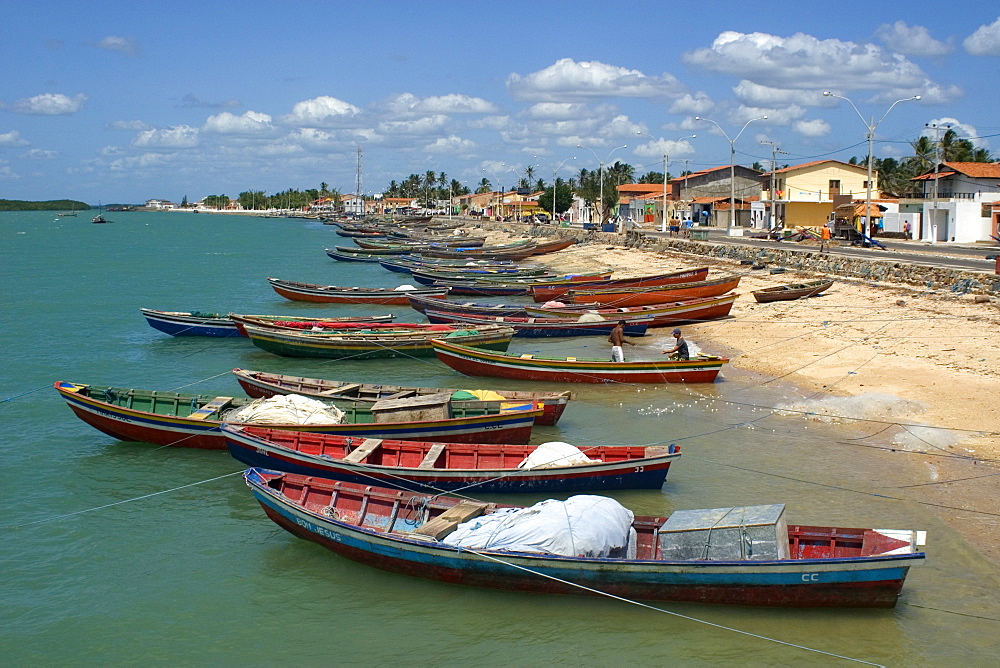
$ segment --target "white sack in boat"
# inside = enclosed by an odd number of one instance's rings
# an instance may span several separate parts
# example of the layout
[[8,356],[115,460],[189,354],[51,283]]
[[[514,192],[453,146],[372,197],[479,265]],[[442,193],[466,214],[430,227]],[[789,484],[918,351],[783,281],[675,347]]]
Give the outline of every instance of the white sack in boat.
[[543,304],[543,308],[559,308],[567,306],[563,302],[552,300],[554,301],[548,301]]
[[635,558],[635,532],[632,526],[634,514],[612,498],[592,495],[575,495],[564,501],[546,500],[527,508],[502,509],[458,525],[455,531],[443,539],[446,544],[476,549],[555,554],[565,556]]
[[338,424],[343,422],[345,413],[334,406],[329,406],[317,400],[299,395],[291,394],[256,400],[226,415],[226,422],[265,424]]
[[565,442],[546,442],[536,447],[517,467],[523,469],[553,468],[594,463],[598,463],[602,460],[594,460],[589,458],[577,447]]
[[418,290],[415,286],[408,284],[403,284],[393,289],[393,291],[407,291]]
[[582,314],[578,317],[577,322],[599,322],[606,320],[600,314],[596,313],[587,312]]

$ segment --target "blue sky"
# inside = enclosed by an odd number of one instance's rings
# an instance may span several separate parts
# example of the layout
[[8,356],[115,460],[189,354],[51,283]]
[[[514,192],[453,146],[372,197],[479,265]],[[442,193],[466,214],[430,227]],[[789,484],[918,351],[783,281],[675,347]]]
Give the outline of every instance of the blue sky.
[[[738,163],[769,162],[772,142],[783,151],[780,164],[866,155],[866,124],[846,101],[821,95],[825,89],[850,98],[864,117],[877,120],[875,156],[903,157],[928,124],[948,124],[1000,157],[1000,8],[988,2],[881,2],[843,0],[837,3],[703,1],[694,3],[634,2],[380,2],[45,2],[8,3],[0,31],[0,198],[37,200],[70,197],[90,202],[140,202],[153,198],[197,200],[207,195],[329,186],[354,192],[357,146],[363,150],[363,190],[369,195],[408,175],[434,169],[473,188],[483,179],[508,187],[531,165],[547,181],[562,161],[560,177],[613,160],[629,161],[639,174],[661,168],[666,151],[672,173],[729,164],[730,143],[715,124],[695,120],[696,115],[714,120],[735,142]],[[899,103],[882,118],[894,101],[918,95],[923,99]]]

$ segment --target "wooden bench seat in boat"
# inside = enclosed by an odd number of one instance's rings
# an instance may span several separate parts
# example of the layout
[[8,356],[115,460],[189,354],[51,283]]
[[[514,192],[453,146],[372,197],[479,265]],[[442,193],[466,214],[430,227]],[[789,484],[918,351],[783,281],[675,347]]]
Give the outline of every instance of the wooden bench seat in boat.
[[203,420],[216,413],[233,401],[233,397],[220,396],[214,398],[209,402],[194,411],[188,416],[190,419]]
[[419,469],[429,469],[433,467],[439,457],[446,447],[444,443],[435,443],[430,448],[427,454],[418,466]]
[[487,504],[464,500],[436,517],[426,522],[415,529],[412,533],[439,540],[454,531],[457,525],[482,514],[486,508]]
[[343,461],[356,464],[361,462],[371,455],[378,446],[382,443],[382,439],[377,439],[371,438],[363,440],[363,443],[344,457]]

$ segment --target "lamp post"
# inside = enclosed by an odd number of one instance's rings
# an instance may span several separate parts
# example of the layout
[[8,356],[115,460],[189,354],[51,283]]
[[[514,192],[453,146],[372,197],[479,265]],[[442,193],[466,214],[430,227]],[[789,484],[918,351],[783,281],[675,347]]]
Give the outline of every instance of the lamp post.
[[553,168],[553,186],[552,209],[552,214],[551,219],[553,224],[555,223],[556,207],[557,174],[558,170],[567,162],[571,160],[576,160],[576,156],[564,159]]
[[[663,163],[663,198],[662,209],[661,232],[667,232],[667,220],[666,216],[667,204],[667,181],[668,153],[666,150],[666,145],[664,142]],[[660,141],[655,138],[651,135],[645,132],[637,131],[638,135],[646,136],[652,139],[656,142]],[[692,135],[679,138],[674,142],[679,142],[685,139],[696,138],[698,135]]]
[[747,121],[735,137],[731,138],[719,124],[714,120],[696,116],[695,120],[710,122],[716,125],[725,138],[730,142],[731,148],[730,154],[731,158],[730,169],[730,188],[731,192],[730,203],[730,223],[728,233],[731,236],[737,236],[736,231],[735,206],[735,143],[746,128],[753,122],[768,119],[767,114],[760,117],[751,119]]
[[907,98],[897,100],[891,104],[881,118],[876,123],[873,116],[867,122],[853,102],[847,97],[835,94],[830,91],[824,91],[822,95],[846,100],[856,112],[867,130],[868,155],[867,164],[867,173],[865,219],[870,237],[873,230],[870,214],[872,185],[873,140],[875,129],[895,106],[903,101],[921,100],[921,96],[917,95]]
[[595,152],[590,147],[582,145],[577,145],[578,148],[584,148],[591,152],[598,161],[599,163],[599,171],[600,193],[599,198],[600,204],[598,209],[599,215],[599,224],[603,227],[604,220],[603,217],[603,192],[604,188],[603,173],[603,166],[610,158],[613,153],[617,150],[627,148],[627,145],[618,146],[610,151],[604,161],[601,161]]

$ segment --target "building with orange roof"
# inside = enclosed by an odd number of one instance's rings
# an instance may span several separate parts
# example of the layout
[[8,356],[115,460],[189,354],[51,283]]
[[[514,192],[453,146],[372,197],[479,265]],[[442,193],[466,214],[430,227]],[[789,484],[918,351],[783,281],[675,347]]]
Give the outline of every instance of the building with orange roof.
[[912,181],[922,187],[916,196],[901,200],[900,211],[919,213],[919,222],[914,231],[914,238],[934,242],[945,241],[963,243],[991,240],[991,236],[1000,236],[1000,211],[997,206],[1000,202],[1000,163],[964,162],[946,162],[938,163],[937,168],[915,177]]
[[[819,227],[826,223],[836,207],[846,201],[865,200],[868,188],[866,167],[829,159],[813,161],[776,170],[764,174],[765,183],[761,198],[771,203],[777,218],[787,227]],[[877,174],[873,173],[873,190],[877,191]],[[772,181],[774,185],[772,193],[771,185]]]

